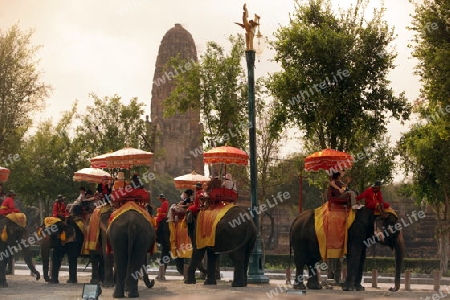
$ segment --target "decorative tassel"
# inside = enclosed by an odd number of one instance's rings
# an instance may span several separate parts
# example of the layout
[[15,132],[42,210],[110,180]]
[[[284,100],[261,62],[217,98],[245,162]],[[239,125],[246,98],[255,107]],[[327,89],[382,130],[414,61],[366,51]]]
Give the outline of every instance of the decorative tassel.
[[66,241],[66,235],[65,231],[62,231],[60,235],[61,242],[62,240],[63,242]]
[[8,234],[7,232],[6,225],[5,225],[2,231],[1,235],[1,239],[4,243],[5,242],[8,240]]
[[42,228],[39,228],[37,232],[38,237],[42,237]]

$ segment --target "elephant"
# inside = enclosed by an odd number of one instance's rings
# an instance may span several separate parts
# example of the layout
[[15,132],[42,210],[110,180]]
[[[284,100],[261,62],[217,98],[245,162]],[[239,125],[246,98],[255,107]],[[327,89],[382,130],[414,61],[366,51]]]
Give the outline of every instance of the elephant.
[[8,287],[6,279],[6,265],[8,258],[17,252],[22,250],[23,254],[24,260],[28,267],[35,276],[36,280],[40,280],[40,273],[36,269],[32,261],[32,253],[29,246],[35,242],[36,242],[36,238],[32,236],[29,236],[27,229],[18,225],[5,216],[0,215],[0,230],[2,238],[0,240],[0,287]]
[[[225,214],[217,224],[215,238],[215,246],[196,249],[195,228],[198,219],[189,225],[189,235],[191,236],[193,252],[191,260],[188,267],[186,280],[183,282],[186,284],[196,284],[195,271],[204,256],[205,252],[207,253],[207,277],[204,283],[206,285],[216,285],[216,265],[219,254],[224,253],[228,253],[233,263],[234,269],[232,287],[243,287],[247,286],[247,274],[249,263],[250,254],[255,244],[257,235],[257,229],[247,210],[238,206],[232,206]],[[242,217],[248,215],[248,219]],[[238,224],[235,220],[239,220]]]
[[[354,290],[361,291],[365,289],[361,284],[364,265],[366,257],[366,251],[371,241],[386,245],[395,250],[395,256],[396,260],[395,269],[395,287],[389,289],[396,292],[400,287],[400,277],[404,256],[404,245],[403,234],[401,230],[385,236],[384,241],[375,238],[374,233],[374,223],[375,217],[372,211],[364,207],[354,212],[356,213],[354,221],[348,230],[347,251],[347,276],[342,288],[346,291]],[[320,254],[318,241],[315,230],[315,225],[314,210],[307,210],[299,215],[293,222],[290,229],[290,250],[294,252],[294,261],[296,268],[296,275],[294,285],[294,289],[321,289],[316,270],[322,258]],[[383,223],[381,228],[393,228],[399,219],[392,213],[388,213],[387,217],[380,219],[376,219]],[[306,287],[303,282],[303,269],[306,264],[309,274]],[[329,267],[323,262],[326,266],[321,269],[326,269]]]
[[[78,226],[72,217],[68,217],[65,222],[59,221],[56,223],[57,231],[44,238],[41,243],[41,252],[44,276],[45,281],[54,284],[60,283],[58,278],[62,260],[66,253],[68,257],[69,267],[69,278],[66,283],[77,283],[77,260],[81,255],[81,251],[84,240],[84,233]],[[49,259],[50,249],[53,249],[51,277],[49,277]],[[64,242],[61,239],[61,235],[63,231],[66,237]]]
[[[106,233],[109,222],[110,215],[113,212],[112,208],[100,214],[98,228],[99,226],[98,245],[98,249],[89,251],[90,259],[92,269],[92,276],[90,282],[92,284],[99,284],[101,283],[103,287],[114,287],[114,279],[113,268],[114,262],[112,253],[108,253],[106,248],[107,242],[107,237]],[[91,222],[91,226],[93,225]]]
[[[115,288],[113,295],[114,298],[124,298],[125,284],[129,287],[128,298],[139,297],[139,293],[137,287],[138,279],[138,275],[143,275],[145,282],[147,276],[146,267],[147,252],[155,244],[155,232],[154,228],[141,212],[131,209],[117,216],[115,220],[109,225],[107,232],[107,237],[113,250],[115,274],[116,277]],[[154,283],[154,279],[149,283],[146,282],[147,287],[152,287]]]
[[[167,222],[167,218],[164,218],[159,224],[156,235],[156,240],[161,246],[161,258],[160,263],[164,263],[165,268],[167,268],[167,264],[162,259],[164,257],[170,257],[170,234],[169,223]],[[177,257],[174,258],[172,257],[176,267],[177,271],[182,275],[184,275],[184,270],[185,258],[181,258]],[[197,269],[201,272],[201,277],[206,278],[206,274],[207,272],[201,261]]]

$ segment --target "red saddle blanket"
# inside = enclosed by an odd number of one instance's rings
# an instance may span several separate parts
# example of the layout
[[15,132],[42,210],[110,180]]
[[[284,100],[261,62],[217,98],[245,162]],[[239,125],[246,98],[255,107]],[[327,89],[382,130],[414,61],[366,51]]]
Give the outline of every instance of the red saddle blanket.
[[348,230],[355,218],[355,213],[353,209],[345,210],[329,210],[329,205],[326,203],[315,210],[315,229],[319,244],[319,248],[322,259],[331,258],[340,258],[347,253],[347,236]]
[[200,211],[197,217],[196,228],[196,244],[197,248],[202,248],[215,245],[215,239],[216,225],[228,211],[230,209],[236,205],[224,202],[220,205],[211,206],[210,208]]

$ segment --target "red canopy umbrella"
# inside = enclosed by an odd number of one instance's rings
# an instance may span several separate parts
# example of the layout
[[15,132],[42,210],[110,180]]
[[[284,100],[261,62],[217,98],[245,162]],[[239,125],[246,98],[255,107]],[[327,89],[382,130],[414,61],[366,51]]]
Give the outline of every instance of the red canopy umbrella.
[[227,164],[248,165],[248,161],[249,157],[244,151],[234,147],[228,146],[223,146],[219,147],[216,147],[204,153],[203,154],[205,164],[221,164],[219,163]]
[[6,182],[8,179],[10,172],[10,170],[8,168],[0,167],[0,182]]
[[315,171],[324,170],[329,172],[327,173],[331,173],[334,171],[339,171],[343,169],[351,168],[353,164],[353,158],[350,154],[332,149],[326,149],[314,153],[305,158],[305,171]]
[[76,181],[84,181],[92,183],[101,183],[103,179],[105,176],[109,179],[111,180],[112,178],[111,174],[107,172],[97,168],[84,168],[74,173],[73,180]]
[[191,172],[191,173],[174,178],[175,188],[180,189],[192,189],[197,182],[199,182],[203,184],[211,180],[207,177],[196,173],[195,171]]
[[150,165],[154,153],[130,147],[126,147],[114,152],[101,155],[90,159],[92,167],[101,168],[130,168],[134,166]]

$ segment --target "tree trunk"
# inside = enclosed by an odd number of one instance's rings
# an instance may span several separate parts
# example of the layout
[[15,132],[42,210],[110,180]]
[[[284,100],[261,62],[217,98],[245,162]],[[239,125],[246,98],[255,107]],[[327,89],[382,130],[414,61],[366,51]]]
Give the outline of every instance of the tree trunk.
[[274,229],[275,225],[274,222],[274,218],[270,213],[266,211],[264,214],[269,217],[270,221],[270,233],[268,238],[266,242],[267,248],[267,249],[271,249],[272,243],[272,239],[273,241],[275,231]]

